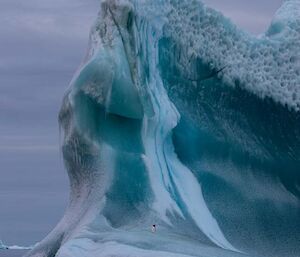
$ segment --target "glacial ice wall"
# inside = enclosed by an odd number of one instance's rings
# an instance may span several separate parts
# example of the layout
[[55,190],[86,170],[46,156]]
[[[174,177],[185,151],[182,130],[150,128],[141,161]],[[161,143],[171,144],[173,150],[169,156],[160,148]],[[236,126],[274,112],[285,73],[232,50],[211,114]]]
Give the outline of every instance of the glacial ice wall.
[[[29,257],[162,256],[205,256],[209,257],[244,256],[295,256],[299,255],[300,223],[299,185],[300,181],[300,51],[300,0],[285,0],[267,32],[259,37],[255,37],[239,29],[221,14],[195,0],[127,0],[103,0],[99,14],[91,32],[89,50],[83,63],[71,82],[62,104],[59,121],[64,133],[62,150],[70,181],[70,201],[63,219],[52,232],[29,253]],[[151,233],[151,224],[157,224],[157,233]]]

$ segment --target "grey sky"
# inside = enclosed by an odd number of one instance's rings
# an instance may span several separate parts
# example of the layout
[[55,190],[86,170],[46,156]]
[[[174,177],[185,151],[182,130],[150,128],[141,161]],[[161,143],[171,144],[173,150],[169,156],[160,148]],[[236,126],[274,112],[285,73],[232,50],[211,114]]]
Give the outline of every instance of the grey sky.
[[[57,115],[63,94],[85,52],[90,27],[98,11],[99,0],[0,0],[0,178],[0,238],[9,243],[29,244],[40,239],[53,227],[62,214],[67,200],[68,184],[59,152],[59,141]],[[233,21],[252,33],[261,33],[266,29],[276,9],[280,6],[281,0],[204,0],[208,5],[214,7],[233,19]]]

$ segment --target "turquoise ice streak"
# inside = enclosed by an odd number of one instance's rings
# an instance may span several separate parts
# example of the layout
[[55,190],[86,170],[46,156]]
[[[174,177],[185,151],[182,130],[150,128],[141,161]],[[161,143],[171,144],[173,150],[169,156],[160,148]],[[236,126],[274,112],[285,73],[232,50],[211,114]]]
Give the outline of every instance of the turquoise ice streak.
[[[51,233],[29,253],[29,257],[137,257],[182,257],[187,256],[210,257],[268,256],[295,257],[300,255],[300,85],[300,0],[285,0],[265,35],[255,37],[239,29],[221,14],[195,0],[142,0],[138,1],[104,0],[101,4],[99,16],[91,31],[89,51],[82,65],[75,75],[65,96],[59,116],[59,121],[64,133],[62,150],[71,185],[70,201],[63,219]],[[150,232],[153,224],[157,227],[156,233]]]

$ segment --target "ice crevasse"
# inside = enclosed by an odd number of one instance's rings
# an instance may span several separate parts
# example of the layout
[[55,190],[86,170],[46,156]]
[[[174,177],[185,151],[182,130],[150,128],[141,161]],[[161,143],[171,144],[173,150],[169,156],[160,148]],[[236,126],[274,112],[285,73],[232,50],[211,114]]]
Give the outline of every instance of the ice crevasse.
[[[33,257],[93,257],[192,256],[207,257],[264,256],[297,257],[300,253],[300,115],[300,0],[286,0],[276,14],[267,32],[257,37],[242,31],[220,13],[195,0],[102,0],[98,17],[91,31],[88,53],[65,94],[59,116],[59,122],[64,132],[62,150],[65,164],[70,180],[70,200],[64,216],[55,229],[26,256]],[[151,233],[151,224],[157,224],[157,233]]]

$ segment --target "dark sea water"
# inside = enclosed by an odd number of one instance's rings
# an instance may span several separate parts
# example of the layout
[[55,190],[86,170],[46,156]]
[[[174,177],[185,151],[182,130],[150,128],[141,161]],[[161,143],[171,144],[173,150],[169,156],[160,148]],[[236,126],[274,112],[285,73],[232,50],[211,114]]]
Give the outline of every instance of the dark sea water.
[[21,250],[0,250],[0,257],[19,257],[24,256],[27,251]]

